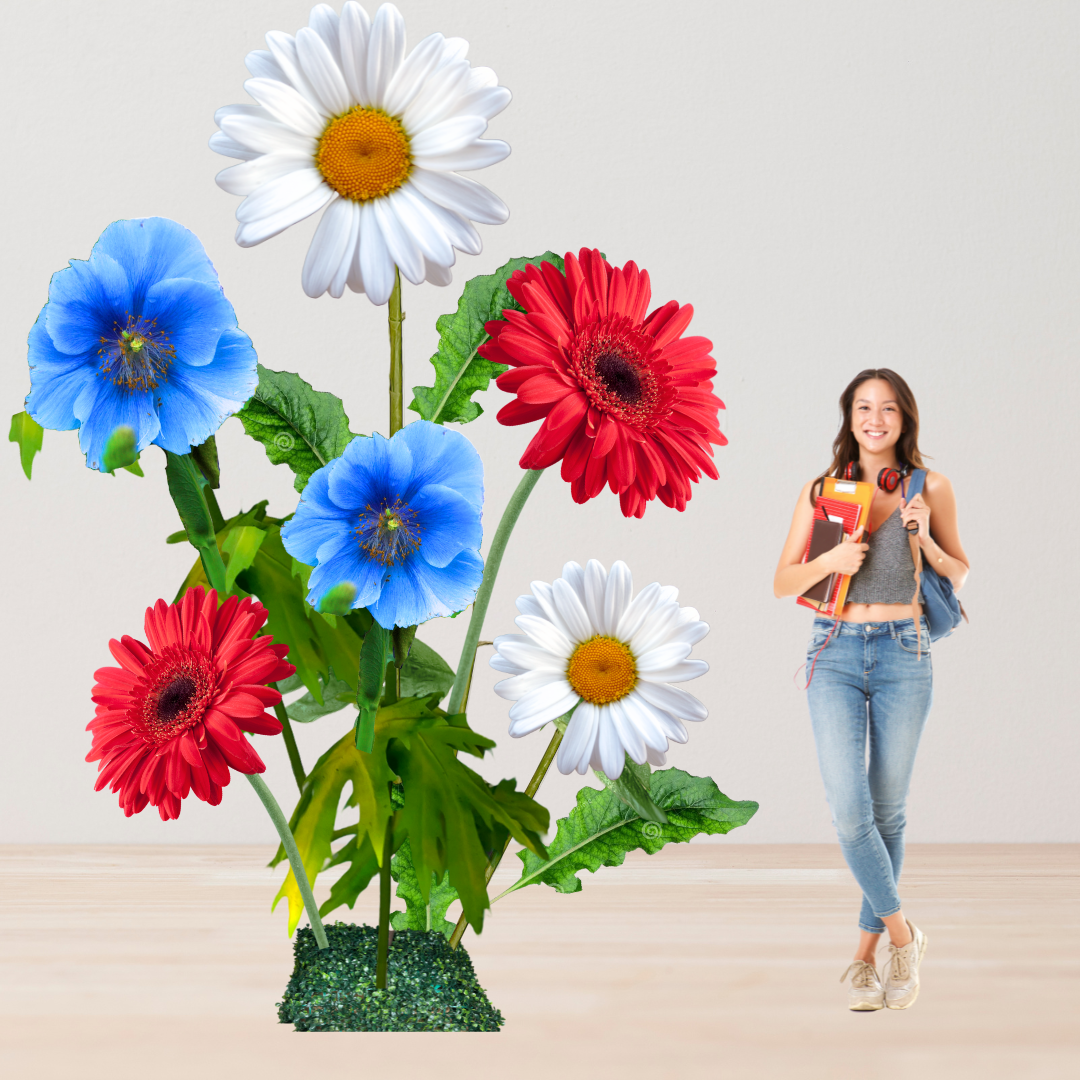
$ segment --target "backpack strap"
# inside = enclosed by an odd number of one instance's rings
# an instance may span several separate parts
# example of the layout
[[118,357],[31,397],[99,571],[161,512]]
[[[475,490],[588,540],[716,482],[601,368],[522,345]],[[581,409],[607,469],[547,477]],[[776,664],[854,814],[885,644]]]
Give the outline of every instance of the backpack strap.
[[[917,532],[909,532],[908,534],[914,566],[914,576],[915,588],[912,600],[913,621],[918,643],[917,659],[921,661],[921,606],[918,599],[921,587],[922,565],[921,547],[918,542]],[[912,472],[910,479],[906,486],[902,486],[902,491],[905,501],[909,504],[912,499],[922,492],[926,474],[926,469],[917,469]]]

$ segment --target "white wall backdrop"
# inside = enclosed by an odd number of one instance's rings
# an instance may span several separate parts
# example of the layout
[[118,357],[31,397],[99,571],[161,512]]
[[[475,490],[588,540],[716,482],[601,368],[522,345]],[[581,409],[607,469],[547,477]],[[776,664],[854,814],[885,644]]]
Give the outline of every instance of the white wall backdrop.
[[[534,579],[552,580],[566,559],[627,560],[638,583],[674,583],[714,629],[696,651],[713,666],[693,688],[712,712],[669,760],[761,805],[757,818],[722,842],[831,841],[804,698],[791,679],[803,657],[810,613],[771,596],[771,577],[800,485],[828,462],[840,389],[863,366],[891,366],[906,376],[921,403],[924,449],[955,485],[972,573],[963,597],[973,623],[934,648],[935,698],[908,807],[911,841],[1067,841],[1080,839],[1074,807],[1077,736],[1076,435],[1080,338],[1080,66],[1080,4],[1039,0],[904,3],[549,0],[541,4],[400,0],[413,44],[434,29],[469,39],[472,63],[493,66],[515,99],[488,132],[513,144],[512,157],[478,177],[511,205],[509,224],[483,228],[484,254],[460,259],[450,289],[406,287],[406,386],[430,381],[435,317],[455,307],[461,283],[518,255],[599,245],[617,265],[632,258],[651,272],[655,299],[694,303],[693,331],[713,339],[729,446],[716,452],[721,480],[700,485],[684,515],[652,503],[642,521],[625,521],[609,493],[579,508],[555,470],[541,480],[503,565],[484,636],[510,631],[514,599]],[[271,28],[293,32],[308,20],[302,0],[56,0],[6,7],[0,61],[3,113],[2,403],[9,416],[27,393],[26,338],[56,270],[87,253],[113,219],[163,214],[200,236],[262,361],[342,396],[355,431],[385,430],[386,313],[359,297],[307,299],[299,273],[316,218],[251,251],[233,244],[235,200],[213,184],[225,161],[206,148],[217,106],[245,100],[243,58]],[[143,454],[147,478],[100,476],[85,469],[74,433],[48,433],[28,484],[11,445],[3,453],[3,651],[7,671],[0,776],[0,842],[271,842],[274,833],[246,782],[235,780],[218,809],[188,798],[179,822],[161,823],[152,810],[125,821],[112,794],[92,792],[96,767],[84,762],[94,669],[110,662],[107,639],[141,631],[143,608],[177,589],[194,551],[162,542],[178,526],[156,448]],[[219,434],[226,515],[268,496],[275,515],[295,508],[292,479],[229,419]],[[519,475],[516,461],[532,429],[501,429],[493,415],[508,397],[492,387],[481,419],[464,429],[487,463],[488,535]],[[527,781],[547,736],[511,741],[494,671],[478,665],[471,722],[500,743],[481,771]],[[296,794],[281,739],[258,739],[272,788],[289,807]],[[349,722],[343,713],[298,731],[308,765]],[[421,634],[454,663],[465,625],[462,619],[427,626]],[[568,811],[578,782],[552,773],[540,794],[556,815]]]

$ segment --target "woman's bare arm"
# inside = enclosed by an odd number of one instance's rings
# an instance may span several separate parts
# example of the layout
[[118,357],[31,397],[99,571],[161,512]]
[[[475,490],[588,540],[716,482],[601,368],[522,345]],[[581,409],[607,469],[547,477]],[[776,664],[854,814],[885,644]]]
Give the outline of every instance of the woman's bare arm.
[[970,569],[970,563],[961,544],[958,530],[956,501],[951,482],[943,475],[936,472],[927,472],[923,495],[918,495],[909,504],[901,502],[901,517],[905,524],[910,520],[919,523],[918,540],[922,550],[924,564],[942,576],[948,576],[958,591],[964,584]]

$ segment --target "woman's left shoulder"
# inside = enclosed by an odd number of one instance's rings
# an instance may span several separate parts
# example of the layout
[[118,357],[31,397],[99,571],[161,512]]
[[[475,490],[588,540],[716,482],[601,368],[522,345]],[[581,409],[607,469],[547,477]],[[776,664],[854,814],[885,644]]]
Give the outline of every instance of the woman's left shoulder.
[[927,470],[924,486],[926,493],[931,497],[937,496],[954,497],[953,487],[950,481],[943,473]]

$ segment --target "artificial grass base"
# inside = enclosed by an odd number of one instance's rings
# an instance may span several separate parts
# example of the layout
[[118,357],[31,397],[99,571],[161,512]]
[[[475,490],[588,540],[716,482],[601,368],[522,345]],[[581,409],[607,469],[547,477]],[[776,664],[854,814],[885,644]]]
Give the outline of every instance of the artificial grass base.
[[473,970],[471,960],[463,947],[452,950],[442,933],[407,930],[395,932],[388,954],[387,989],[375,989],[378,928],[339,922],[325,927],[330,948],[320,951],[310,927],[298,930],[294,946],[295,967],[277,1011],[281,1023],[294,1023],[296,1031],[497,1031],[504,1021],[500,1011],[492,1007]]

